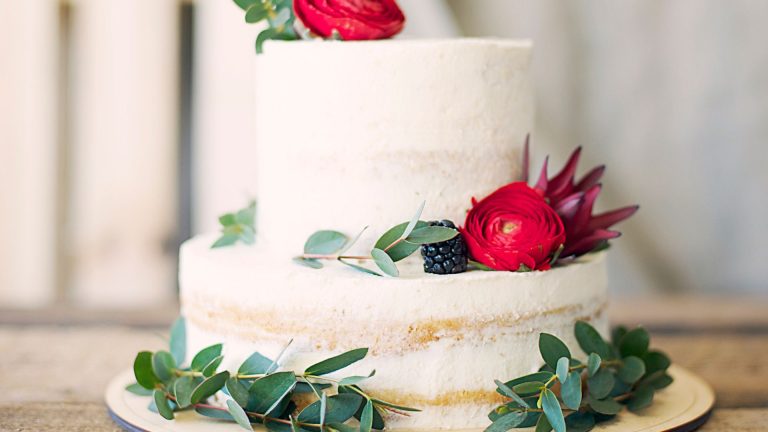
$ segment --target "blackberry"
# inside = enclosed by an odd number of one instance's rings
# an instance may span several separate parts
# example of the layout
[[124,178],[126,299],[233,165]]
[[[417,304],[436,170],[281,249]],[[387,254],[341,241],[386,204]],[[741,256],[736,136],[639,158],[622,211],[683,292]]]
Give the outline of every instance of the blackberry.
[[[460,234],[450,240],[437,243],[425,244],[421,246],[421,253],[424,259],[424,271],[428,273],[439,274],[454,274],[463,272],[467,270],[467,247],[461,235]],[[456,227],[452,221],[448,220],[430,221],[429,226],[441,226],[456,229]]]

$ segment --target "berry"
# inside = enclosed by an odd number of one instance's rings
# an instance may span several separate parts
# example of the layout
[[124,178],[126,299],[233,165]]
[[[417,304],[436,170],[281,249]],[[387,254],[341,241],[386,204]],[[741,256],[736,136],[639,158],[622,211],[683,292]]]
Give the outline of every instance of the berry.
[[[421,246],[421,253],[424,259],[424,271],[428,273],[439,274],[454,274],[463,272],[467,270],[467,251],[466,244],[460,234],[450,240],[437,243],[425,244]],[[456,229],[456,227],[452,221],[448,220],[430,221],[429,226],[441,226]]]

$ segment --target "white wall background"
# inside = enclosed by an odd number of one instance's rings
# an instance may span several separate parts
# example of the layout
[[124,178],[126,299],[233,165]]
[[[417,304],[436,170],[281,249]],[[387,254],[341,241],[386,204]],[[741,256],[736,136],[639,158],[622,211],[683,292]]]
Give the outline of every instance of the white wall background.
[[[216,228],[216,215],[241,205],[254,191],[252,124],[254,41],[257,29],[243,24],[243,14],[230,0],[0,0],[0,307],[40,307],[60,303],[99,307],[130,307],[170,301],[174,298],[175,250],[180,236]],[[768,51],[765,47],[768,3],[748,0],[577,0],[449,0],[408,0],[402,2],[409,22],[404,37],[448,37],[460,34],[534,38],[536,46],[534,66],[538,108],[534,141],[537,163],[549,152],[558,166],[576,144],[585,145],[584,161],[589,164],[608,163],[609,169],[601,203],[604,208],[637,202],[643,207],[634,220],[621,225],[626,237],[615,243],[613,285],[615,292],[765,292],[768,239],[767,167],[768,163]],[[193,34],[192,69],[187,69],[180,50]],[[194,21],[182,22],[182,7],[194,7]],[[181,84],[192,77],[191,94]]]

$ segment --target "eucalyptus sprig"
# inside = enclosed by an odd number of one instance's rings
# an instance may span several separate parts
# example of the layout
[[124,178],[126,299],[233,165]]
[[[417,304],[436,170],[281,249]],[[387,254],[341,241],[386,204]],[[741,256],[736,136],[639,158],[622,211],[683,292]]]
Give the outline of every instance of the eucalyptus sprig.
[[454,229],[440,226],[430,226],[427,222],[420,220],[425,205],[423,201],[411,220],[394,226],[385,232],[376,242],[369,255],[349,255],[345,254],[360,237],[367,227],[351,240],[343,233],[331,230],[323,230],[313,233],[306,241],[304,247],[304,253],[294,258],[295,262],[317,270],[323,267],[321,260],[333,260],[338,261],[359,271],[378,276],[382,274],[353,262],[354,261],[372,261],[386,275],[395,277],[399,276],[399,271],[395,263],[411,255],[423,244],[435,243],[449,240],[458,235],[458,231]]
[[[217,371],[223,360],[222,344],[215,344],[201,350],[192,359],[188,366],[184,366],[186,349],[186,329],[184,319],[179,317],[172,327],[168,351],[149,352],[143,351],[137,354],[134,363],[135,383],[127,386],[126,390],[141,396],[152,396],[149,409],[172,421],[177,411],[192,410],[204,416],[234,421],[247,430],[253,430],[252,424],[263,424],[271,432],[295,432],[306,431],[333,432],[369,432],[373,429],[382,430],[385,426],[381,411],[405,414],[420,410],[394,404],[375,398],[364,391],[358,384],[375,375],[375,370],[364,376],[353,376],[337,379],[325,376],[363,359],[367,354],[368,348],[355,349],[313,364],[300,373],[279,370],[279,362],[285,350],[274,360],[255,352],[243,362],[236,372]],[[299,411],[294,398],[301,393],[317,399]],[[359,421],[359,428],[348,424],[353,417]]]
[[496,408],[488,415],[492,423],[485,432],[505,432],[510,429],[536,426],[536,432],[556,431],[581,432],[591,430],[597,423],[609,420],[625,408],[634,412],[642,410],[651,404],[655,392],[671,384],[673,378],[666,372],[671,362],[663,352],[649,349],[649,336],[646,330],[639,327],[629,331],[621,326],[614,330],[611,343],[606,342],[592,326],[580,320],[575,327],[575,335],[579,345],[588,356],[585,363],[573,358],[567,346],[555,336],[545,333],[540,334],[539,349],[545,365],[537,372],[505,382],[496,381],[497,392],[511,400]]
[[227,213],[219,217],[219,222],[221,226],[221,236],[212,244],[211,248],[218,248],[232,245],[239,241],[245,244],[250,245],[255,242],[255,219],[256,205],[255,201],[251,201],[246,207],[233,213]]
[[294,26],[295,17],[293,11],[292,0],[233,0],[237,5],[245,11],[245,21],[251,24],[263,22],[267,23],[268,27],[259,33],[255,43],[255,47],[257,54],[262,53],[264,42],[269,39],[282,40],[293,40],[298,39]]

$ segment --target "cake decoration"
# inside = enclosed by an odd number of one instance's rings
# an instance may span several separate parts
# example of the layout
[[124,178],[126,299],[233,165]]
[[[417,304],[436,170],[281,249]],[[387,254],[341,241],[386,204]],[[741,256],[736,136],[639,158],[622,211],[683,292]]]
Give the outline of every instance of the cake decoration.
[[[354,349],[310,365],[302,372],[280,370],[280,361],[288,346],[276,359],[270,359],[257,352],[248,357],[235,372],[217,370],[223,360],[222,344],[214,344],[199,351],[186,367],[186,322],[180,316],[171,328],[169,351],[139,352],[135,358],[133,368],[136,382],[127,386],[125,390],[140,396],[152,396],[149,408],[168,420],[173,420],[177,411],[192,410],[203,416],[235,422],[248,431],[253,431],[252,424],[262,424],[272,432],[293,432],[319,430],[330,432],[367,432],[385,429],[384,412],[406,416],[418,409],[392,403],[376,398],[363,390],[359,384],[375,375],[375,370],[364,376],[349,376],[338,378],[328,376],[365,358],[368,352],[367,348]],[[354,418],[359,425],[352,426],[347,423]],[[335,394],[329,395],[327,390],[334,390]]]
[[[454,274],[466,271],[468,262],[466,243],[460,234],[451,239],[443,242],[425,244],[421,246],[421,254],[424,260],[424,271],[428,273],[439,274]],[[440,220],[427,223],[431,226],[441,226],[453,229],[457,229],[455,225],[451,220]]]
[[480,201],[472,200],[473,205],[468,214],[464,225],[460,231],[466,242],[472,259],[494,270],[520,271],[543,270],[549,269],[553,256],[565,241],[565,229],[559,216],[535,190],[523,182],[514,182],[500,188]]
[[628,331],[625,327],[618,327],[614,330],[612,343],[605,342],[595,328],[585,321],[578,321],[575,326],[575,337],[581,349],[588,354],[586,364],[574,358],[565,343],[555,336],[547,333],[541,333],[539,337],[539,350],[546,364],[537,372],[505,382],[496,380],[497,392],[510,400],[496,408],[488,416],[493,423],[484,432],[505,432],[510,429],[536,426],[536,431],[588,431],[598,423],[611,420],[626,407],[629,411],[638,412],[652,404],[654,393],[672,383],[672,377],[666,372],[672,362],[663,352],[649,349],[649,336],[646,330],[640,327]]
[[399,276],[399,271],[395,263],[411,255],[423,245],[439,243],[451,240],[458,235],[458,231],[453,227],[430,223],[420,220],[426,202],[422,202],[417,211],[410,221],[399,224],[386,231],[376,242],[369,255],[345,255],[346,251],[355,244],[365,230],[365,228],[352,240],[348,239],[346,235],[338,231],[326,230],[317,231],[308,238],[304,246],[304,253],[294,258],[295,262],[318,270],[323,267],[321,260],[335,260],[360,271],[378,276],[383,275],[359,264],[372,261],[384,274],[395,277]]
[[252,24],[266,22],[268,27],[257,35],[255,46],[257,53],[262,53],[264,42],[269,39],[280,40],[313,39],[350,40],[371,40],[391,38],[402,30],[405,22],[405,17],[395,0],[233,0],[245,13],[245,21]]
[[[544,162],[539,178],[534,188],[555,210],[562,220],[566,232],[564,249],[560,255],[560,259],[577,257],[607,246],[608,240],[619,237],[622,233],[609,229],[610,227],[630,217],[638,210],[639,206],[635,205],[624,207],[596,215],[592,214],[594,204],[603,186],[599,182],[605,171],[605,164],[592,169],[577,182],[574,179],[582,147],[578,147],[573,152],[564,167],[553,178],[548,178],[548,157]],[[528,167],[527,150],[525,154],[524,166]]]
[[221,226],[221,235],[211,246],[211,248],[218,248],[232,245],[238,242],[248,245],[254,244],[255,240],[255,222],[256,202],[251,200],[246,207],[235,212],[223,214],[219,218],[219,222]]
[[[141,351],[135,357],[133,370],[137,382],[127,386],[125,390],[140,396],[152,396],[149,409],[172,421],[177,411],[192,410],[204,416],[237,422],[243,429],[251,431],[254,424],[263,424],[270,432],[296,432],[317,430],[327,432],[368,432],[385,429],[385,413],[408,416],[421,410],[378,399],[363,390],[359,384],[375,376],[375,369],[366,375],[329,376],[366,358],[368,348],[353,349],[310,365],[301,372],[281,370],[280,362],[290,342],[274,360],[254,351],[235,372],[217,371],[223,360],[221,343],[202,348],[186,366],[186,322],[181,316],[172,326],[168,351]],[[630,330],[620,326],[615,329],[610,343],[605,341],[597,330],[585,321],[577,321],[573,330],[577,343],[586,356],[585,362],[573,357],[567,345],[557,337],[548,333],[539,333],[538,349],[545,364],[536,372],[504,382],[495,379],[496,392],[507,400],[487,414],[491,423],[484,432],[506,432],[511,429],[536,426],[537,431],[588,431],[598,423],[611,420],[625,408],[633,412],[639,412],[651,405],[655,393],[671,384],[674,379],[666,372],[671,363],[666,354],[649,348],[650,341],[647,331],[640,327]]]

